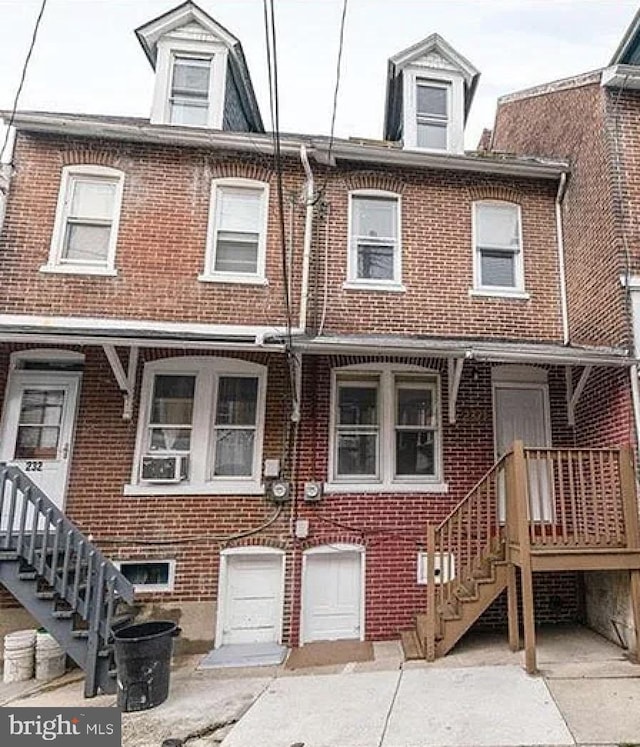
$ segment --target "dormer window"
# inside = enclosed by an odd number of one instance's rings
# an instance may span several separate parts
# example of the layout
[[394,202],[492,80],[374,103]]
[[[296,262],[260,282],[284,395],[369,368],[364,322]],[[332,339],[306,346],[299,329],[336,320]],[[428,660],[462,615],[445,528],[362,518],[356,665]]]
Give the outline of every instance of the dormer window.
[[422,80],[417,80],[416,92],[417,147],[438,150],[446,150],[448,141],[449,107],[450,85]]
[[437,153],[464,154],[464,126],[479,76],[478,71],[461,55],[436,33],[427,38],[392,57],[389,62],[384,134],[384,140],[401,141],[405,148]]
[[208,121],[211,68],[212,58],[198,57],[174,54],[173,59],[171,87],[169,101],[169,118],[171,123],[175,124],[197,126],[206,126]]
[[155,72],[155,84],[150,121],[152,125],[173,125],[248,132],[265,132],[240,41],[190,0],[186,0],[178,6],[138,28],[136,34]]

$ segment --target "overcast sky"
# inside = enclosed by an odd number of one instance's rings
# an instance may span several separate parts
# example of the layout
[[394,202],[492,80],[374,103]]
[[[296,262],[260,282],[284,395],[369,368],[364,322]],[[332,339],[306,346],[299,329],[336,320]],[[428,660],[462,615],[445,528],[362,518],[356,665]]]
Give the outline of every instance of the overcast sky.
[[[638,0],[348,0],[342,75],[336,126],[336,135],[381,138],[387,58],[436,31],[481,70],[480,82],[467,127],[466,148],[475,148],[483,127],[491,126],[497,97],[514,90],[606,66],[639,4]],[[133,32],[138,26],[180,3],[176,0],[48,0],[19,108],[40,110],[148,116],[153,84],[152,70]],[[342,0],[276,0],[282,131],[325,134],[329,133]],[[199,0],[200,6],[242,41],[265,123],[269,127],[262,0]],[[0,108],[11,107],[40,0],[0,0]]]

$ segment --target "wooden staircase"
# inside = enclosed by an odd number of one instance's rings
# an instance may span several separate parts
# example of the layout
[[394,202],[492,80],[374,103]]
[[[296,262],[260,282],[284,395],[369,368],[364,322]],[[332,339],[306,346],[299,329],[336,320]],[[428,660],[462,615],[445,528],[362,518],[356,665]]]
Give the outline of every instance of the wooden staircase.
[[85,697],[95,696],[98,692],[112,693],[116,691],[115,668],[113,657],[113,632],[133,620],[132,611],[122,606],[133,605],[134,593],[132,585],[92,543],[18,467],[0,464],[0,581],[33,617],[53,636],[66,652],[85,672]]
[[509,645],[514,651],[520,647],[519,618],[516,588],[516,568],[521,573],[526,670],[535,672],[535,628],[532,571],[621,569],[630,571],[632,606],[637,627],[640,623],[640,538],[637,501],[631,451],[627,449],[524,449],[522,442],[515,442],[511,451],[503,456],[440,524],[427,527],[427,610],[417,615],[415,629],[401,634],[406,658],[424,658],[431,661],[448,653],[496,598],[506,589],[508,602]]

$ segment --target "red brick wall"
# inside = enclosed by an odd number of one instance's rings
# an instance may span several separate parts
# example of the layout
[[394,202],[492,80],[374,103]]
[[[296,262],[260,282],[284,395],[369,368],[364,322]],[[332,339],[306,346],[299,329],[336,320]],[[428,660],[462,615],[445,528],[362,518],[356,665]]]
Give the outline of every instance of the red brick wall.
[[[325,193],[326,213],[317,221],[313,292],[310,305],[312,326],[320,326],[325,299],[325,253],[328,245],[328,290],[324,331],[328,333],[360,334],[364,333],[477,337],[500,337],[510,339],[558,341],[562,336],[561,327],[554,203],[556,185],[552,182],[498,178],[411,169],[397,170],[390,175],[389,169],[363,170],[354,165],[333,173]],[[402,280],[407,292],[389,292],[342,288],[347,278],[348,234],[348,193],[356,189],[383,189],[400,195],[402,210]],[[473,285],[472,203],[479,199],[499,199],[520,203],[522,211],[525,288],[531,300],[473,297],[468,294]]]
[[[217,596],[219,551],[230,544],[267,544],[285,549],[288,553],[285,622],[286,640],[297,641],[302,550],[319,544],[346,542],[366,545],[366,629],[368,639],[388,638],[411,626],[415,613],[425,608],[425,588],[416,583],[417,551],[424,547],[427,521],[440,521],[494,463],[490,366],[468,362],[460,385],[456,425],[443,421],[444,479],[450,487],[447,494],[358,494],[326,495],[318,505],[305,504],[299,499],[283,509],[278,520],[264,532],[229,543],[220,538],[259,527],[276,510],[261,497],[209,496],[124,497],[122,488],[130,479],[138,412],[129,423],[121,418],[123,401],[103,352],[95,348],[85,348],[86,362],[82,386],[66,510],[69,515],[110,556],[117,559],[140,558],[177,560],[175,592],[140,596],[143,601],[210,601]],[[326,480],[331,366],[357,362],[353,359],[310,357],[305,360],[303,418],[299,434],[300,456],[297,473],[298,497],[306,479]],[[250,359],[269,365],[266,427],[264,453],[266,457],[281,457],[287,407],[285,371],[282,356],[253,354]],[[562,371],[550,370],[554,443],[571,445],[573,436],[566,424]],[[302,542],[291,538],[290,521],[306,517],[310,524],[310,537]],[[425,363],[441,372],[442,412],[447,413],[446,365],[434,360]],[[176,355],[176,351],[145,351],[144,360]],[[0,371],[6,372],[10,348],[6,345],[0,361]]]
[[[275,181],[268,158],[255,155],[221,154],[204,150],[121,143],[20,133],[15,150],[16,171],[9,194],[5,227],[0,249],[4,281],[0,312],[241,324],[282,325],[285,320]],[[405,169],[366,169],[347,166],[331,173],[323,199],[328,205],[328,226],[319,214],[316,220],[310,306],[311,323],[318,325],[324,296],[325,236],[329,243],[326,332],[408,334],[543,340],[559,340],[561,332],[554,209],[554,182]],[[55,275],[38,272],[48,258],[62,168],[65,164],[96,163],[120,168],[126,174],[116,256],[117,277]],[[203,272],[211,178],[233,175],[257,178],[271,182],[267,258],[268,287],[199,282],[196,277]],[[392,190],[402,196],[402,251],[404,294],[343,289],[347,264],[348,192],[359,188]],[[529,300],[473,298],[471,215],[474,199],[507,199],[522,205],[524,266]],[[297,318],[305,214],[300,198],[304,175],[297,160],[285,160],[286,237],[292,248],[294,324]]]
[[[572,342],[601,345],[629,345],[629,338],[625,294],[618,277],[626,266],[620,228],[616,221],[619,210],[615,200],[612,152],[614,131],[606,113],[611,107],[609,95],[596,79],[587,84],[553,90],[537,95],[509,97],[499,103],[493,138],[493,149],[521,154],[563,158],[569,160],[571,171],[563,206],[566,270]],[[626,142],[630,142],[637,124],[637,118],[628,117],[629,132]],[[636,153],[639,146],[636,138],[634,148]]]
[[[275,179],[265,159],[223,154],[199,149],[176,148],[18,134],[14,157],[16,172],[12,180],[0,250],[3,273],[3,289],[0,312],[73,316],[88,316],[228,324],[281,325],[285,322],[280,237],[277,220]],[[66,164],[97,163],[114,167],[126,172],[116,254],[117,277],[55,275],[38,272],[48,259],[62,169]],[[269,285],[263,286],[199,282],[197,278],[204,270],[211,179],[235,175],[270,182],[270,197],[266,269]],[[294,206],[293,299],[298,299],[304,212],[299,205]],[[298,163],[288,160],[283,189],[287,198],[285,222],[289,224],[290,196],[298,197],[304,180]]]

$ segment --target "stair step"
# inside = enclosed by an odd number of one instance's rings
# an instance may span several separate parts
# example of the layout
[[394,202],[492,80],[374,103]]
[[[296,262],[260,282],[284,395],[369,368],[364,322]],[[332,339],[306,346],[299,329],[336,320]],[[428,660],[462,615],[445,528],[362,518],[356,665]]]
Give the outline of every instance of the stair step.
[[89,630],[81,629],[75,629],[71,631],[71,633],[72,637],[77,638],[88,638],[89,634]]
[[57,597],[57,593],[53,590],[41,590],[35,592],[35,596],[39,599],[46,600],[53,600]]
[[98,656],[101,658],[107,658],[113,654],[113,648],[110,646],[109,646],[101,648],[98,652]]
[[0,550],[0,560],[12,561],[16,560],[20,557],[16,551],[10,549],[8,550]]
[[51,613],[53,617],[59,619],[71,619],[74,614],[74,610],[55,610]]
[[38,575],[35,571],[21,571],[17,574],[20,580],[31,581],[37,579]]
[[415,660],[424,658],[424,654],[416,630],[401,631],[401,643],[405,660]]

